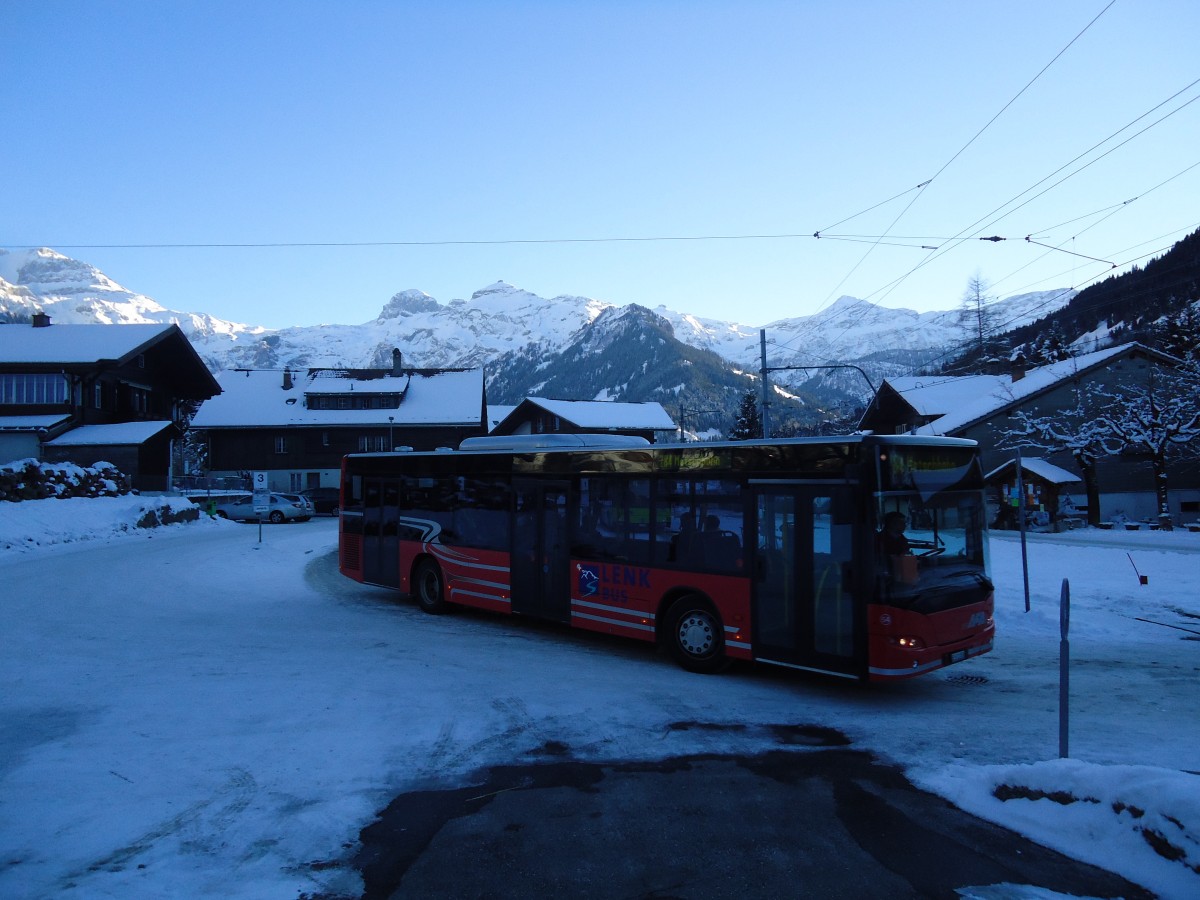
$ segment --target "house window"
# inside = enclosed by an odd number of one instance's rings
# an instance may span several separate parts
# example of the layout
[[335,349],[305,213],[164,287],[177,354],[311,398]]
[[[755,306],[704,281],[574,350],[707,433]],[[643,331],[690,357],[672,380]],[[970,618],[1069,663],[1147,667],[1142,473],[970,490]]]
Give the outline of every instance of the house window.
[[103,398],[103,387],[102,383],[98,382],[94,385],[94,407],[97,409],[104,409]]
[[287,445],[287,437],[282,435],[274,437],[274,452],[277,454],[285,454],[288,452]]
[[10,374],[0,376],[0,404],[39,404],[62,403],[67,401],[68,388],[66,376],[58,374]]
[[365,435],[358,438],[358,446],[359,452],[385,452],[387,449],[387,437],[384,435]]
[[321,439],[323,447],[330,447],[330,439],[328,430],[322,433]]
[[142,389],[136,388],[132,388],[129,393],[131,410],[135,413],[144,414],[148,413],[149,407],[149,403],[148,392]]

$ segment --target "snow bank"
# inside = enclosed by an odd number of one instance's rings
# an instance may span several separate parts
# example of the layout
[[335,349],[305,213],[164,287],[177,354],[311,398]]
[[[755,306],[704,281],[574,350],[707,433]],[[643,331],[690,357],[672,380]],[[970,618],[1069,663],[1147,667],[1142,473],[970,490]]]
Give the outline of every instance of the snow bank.
[[49,499],[0,504],[0,551],[29,551],[48,546],[111,537],[153,527],[170,526],[202,519],[199,507],[183,497],[126,495],[115,497]]

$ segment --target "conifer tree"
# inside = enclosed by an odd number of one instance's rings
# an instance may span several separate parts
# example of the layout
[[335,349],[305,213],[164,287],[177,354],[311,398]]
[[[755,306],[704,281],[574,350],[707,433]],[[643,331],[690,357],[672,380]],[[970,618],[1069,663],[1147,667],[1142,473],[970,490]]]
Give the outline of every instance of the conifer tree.
[[762,435],[762,423],[755,392],[749,391],[743,396],[736,420],[729,434],[730,440],[747,440],[757,438]]
[[1200,313],[1194,304],[1187,304],[1176,313],[1168,317],[1162,325],[1156,329],[1157,347],[1162,351],[1183,360],[1195,359],[1200,349]]

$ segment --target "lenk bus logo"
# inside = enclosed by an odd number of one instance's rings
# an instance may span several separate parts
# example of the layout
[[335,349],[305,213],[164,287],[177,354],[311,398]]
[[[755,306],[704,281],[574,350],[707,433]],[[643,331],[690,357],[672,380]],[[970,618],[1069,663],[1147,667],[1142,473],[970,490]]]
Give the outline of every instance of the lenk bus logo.
[[578,578],[578,592],[581,598],[593,598],[615,603],[628,603],[630,599],[628,587],[650,589],[649,570],[644,568],[603,564],[577,564]]
[[599,591],[599,576],[594,566],[577,565],[578,573],[578,591],[581,597],[590,597],[598,595]]

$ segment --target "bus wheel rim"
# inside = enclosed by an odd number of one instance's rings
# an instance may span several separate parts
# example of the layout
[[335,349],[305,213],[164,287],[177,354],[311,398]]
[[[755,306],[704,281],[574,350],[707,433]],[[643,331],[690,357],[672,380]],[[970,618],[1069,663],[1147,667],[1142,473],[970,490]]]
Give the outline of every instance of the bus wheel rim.
[[715,645],[715,628],[713,620],[709,615],[698,611],[687,613],[681,618],[678,629],[678,638],[681,648],[691,656],[703,656],[712,652]]
[[430,568],[425,571],[421,580],[421,591],[424,598],[427,602],[432,602],[437,600],[440,594],[440,580],[437,573]]

